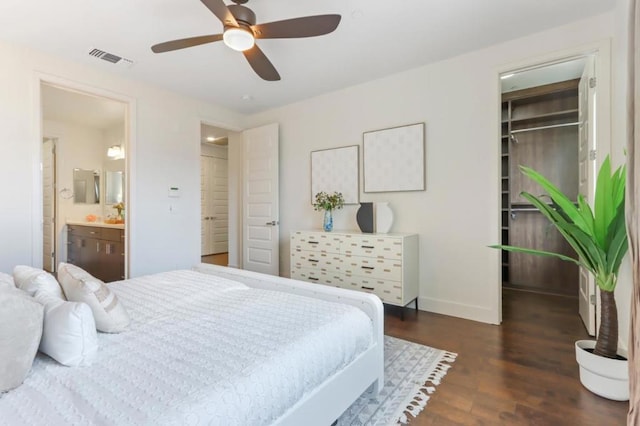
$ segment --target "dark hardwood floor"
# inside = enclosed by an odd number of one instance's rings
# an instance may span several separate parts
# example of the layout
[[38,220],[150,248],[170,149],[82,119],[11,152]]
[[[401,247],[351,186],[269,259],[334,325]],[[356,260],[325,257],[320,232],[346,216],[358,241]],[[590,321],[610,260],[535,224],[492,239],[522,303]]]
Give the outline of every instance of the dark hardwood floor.
[[223,266],[228,266],[228,253],[226,252],[224,253],[201,256],[201,262]]
[[537,294],[505,289],[503,293],[503,325],[496,326],[405,308],[404,322],[400,320],[399,308],[385,306],[385,334],[458,353],[457,359],[421,414],[410,422],[411,425],[574,425],[625,425],[628,403],[610,401],[592,394],[581,386],[574,351],[574,341],[588,337],[577,314],[577,300],[573,298]]

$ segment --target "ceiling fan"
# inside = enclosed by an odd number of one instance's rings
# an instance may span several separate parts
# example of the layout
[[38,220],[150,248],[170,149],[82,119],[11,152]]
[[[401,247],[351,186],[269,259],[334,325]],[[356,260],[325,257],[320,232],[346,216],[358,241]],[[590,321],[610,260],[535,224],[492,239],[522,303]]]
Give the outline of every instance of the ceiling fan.
[[256,16],[254,12],[244,5],[249,0],[231,0],[236,4],[227,6],[222,0],[201,0],[204,5],[221,21],[224,27],[224,34],[218,34],[199,36],[175,40],[157,44],[151,47],[153,53],[161,53],[191,47],[222,40],[226,45],[235,50],[242,52],[252,68],[263,80],[274,81],[280,80],[280,76],[273,65],[263,52],[255,43],[255,39],[296,38],[311,37],[323,35],[333,32],[337,27],[341,19],[340,15],[332,14],[303,17],[261,24],[256,24]]

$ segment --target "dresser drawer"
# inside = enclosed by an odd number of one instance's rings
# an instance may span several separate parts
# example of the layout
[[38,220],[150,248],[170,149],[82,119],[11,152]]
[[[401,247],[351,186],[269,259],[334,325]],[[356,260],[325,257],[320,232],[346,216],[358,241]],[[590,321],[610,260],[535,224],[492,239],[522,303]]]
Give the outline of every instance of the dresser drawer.
[[375,258],[360,256],[350,256],[348,255],[343,257],[343,272],[347,274],[387,280],[402,281],[402,261],[398,260],[379,258]]
[[117,242],[124,242],[124,231],[120,229],[108,228],[103,228],[101,232],[101,238],[107,240]]
[[398,238],[380,237],[373,235],[368,236],[362,235],[345,235],[342,240],[341,252],[348,255],[374,257],[392,259],[402,259],[402,239]]
[[338,287],[342,287],[342,278],[341,274],[314,269],[292,267],[291,272],[291,278],[299,280],[328,285]]
[[305,268],[310,269],[316,269],[328,271],[334,270],[338,271],[341,269],[342,259],[338,254],[333,253],[317,252],[305,250],[296,250],[291,250],[291,267]]
[[102,227],[83,226],[67,225],[69,234],[75,236],[89,237],[96,238],[102,238]]
[[291,250],[297,250],[318,251],[326,253],[338,253],[340,249],[342,237],[334,234],[319,232],[298,232],[293,233],[291,236]]
[[368,292],[377,295],[384,303],[401,304],[402,300],[402,284],[399,282],[388,281],[366,277],[345,274],[342,280],[342,288],[350,289],[360,291]]

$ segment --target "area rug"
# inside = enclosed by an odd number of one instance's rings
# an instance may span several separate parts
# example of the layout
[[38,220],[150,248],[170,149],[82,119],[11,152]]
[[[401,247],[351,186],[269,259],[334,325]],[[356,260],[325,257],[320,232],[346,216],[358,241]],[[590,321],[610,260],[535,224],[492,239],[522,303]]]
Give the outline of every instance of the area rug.
[[338,426],[380,425],[381,426],[405,424],[423,410],[435,388],[446,374],[451,365],[455,360],[457,354],[391,337],[384,336],[384,362],[385,384],[380,394],[374,396],[369,392],[365,392],[337,421]]

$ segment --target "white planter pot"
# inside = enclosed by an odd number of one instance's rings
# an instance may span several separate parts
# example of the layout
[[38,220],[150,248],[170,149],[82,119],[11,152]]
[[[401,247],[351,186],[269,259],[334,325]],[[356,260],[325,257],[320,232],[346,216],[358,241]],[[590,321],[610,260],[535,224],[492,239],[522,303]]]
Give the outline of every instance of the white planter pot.
[[598,395],[608,399],[620,401],[627,401],[629,397],[628,372],[628,360],[619,360],[598,356],[586,350],[595,348],[595,341],[589,340],[581,340],[575,342],[576,359],[580,368],[580,378],[582,385],[592,392]]

